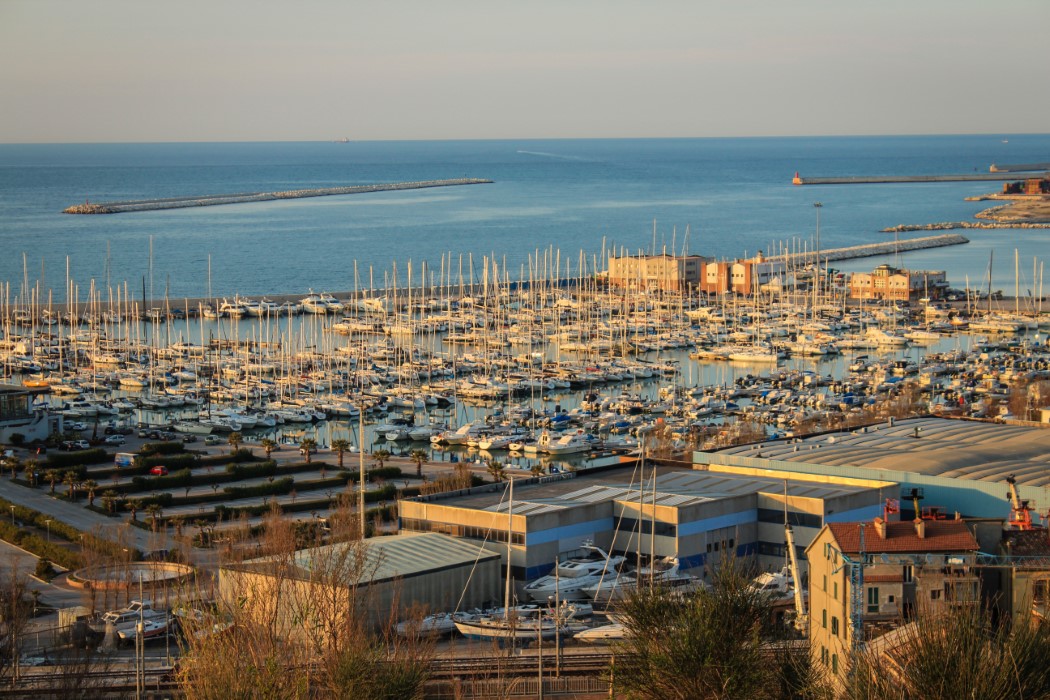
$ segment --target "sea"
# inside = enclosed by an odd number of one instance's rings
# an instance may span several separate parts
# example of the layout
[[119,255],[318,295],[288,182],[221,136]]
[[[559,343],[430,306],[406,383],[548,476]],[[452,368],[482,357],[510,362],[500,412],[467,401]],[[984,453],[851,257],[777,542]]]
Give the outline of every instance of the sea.
[[[723,259],[814,246],[818,211],[821,249],[894,240],[880,230],[889,226],[965,220],[995,203],[964,200],[1002,188],[997,182],[792,186],[792,176],[909,175],[987,172],[990,165],[1050,161],[1050,135],[996,135],[845,137],[309,142],[305,143],[0,144],[0,278],[13,299],[25,288],[37,289],[40,301],[63,301],[71,288],[82,302],[92,288],[103,298],[120,286],[136,299],[339,292],[405,284],[410,270],[413,284],[481,280],[486,265],[515,280],[557,260],[562,278],[592,272],[608,252],[684,252]],[[964,230],[968,245],[837,263],[843,271],[869,270],[884,261],[915,269],[945,269],[951,284],[1038,295],[1048,230]],[[94,216],[62,214],[63,208],[80,203],[227,193],[274,191],[463,177],[487,178],[492,184]]]

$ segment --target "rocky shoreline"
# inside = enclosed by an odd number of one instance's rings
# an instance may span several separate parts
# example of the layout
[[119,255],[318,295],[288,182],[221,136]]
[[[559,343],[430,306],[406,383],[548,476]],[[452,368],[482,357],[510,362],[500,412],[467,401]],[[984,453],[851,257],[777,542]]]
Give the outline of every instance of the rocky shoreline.
[[983,210],[974,216],[981,221],[942,222],[927,224],[904,224],[882,229],[883,233],[890,233],[960,229],[1043,229],[1050,228],[1050,197],[1036,196],[990,194],[978,197],[967,198],[966,201],[985,201],[989,200],[1004,201],[1005,203]]

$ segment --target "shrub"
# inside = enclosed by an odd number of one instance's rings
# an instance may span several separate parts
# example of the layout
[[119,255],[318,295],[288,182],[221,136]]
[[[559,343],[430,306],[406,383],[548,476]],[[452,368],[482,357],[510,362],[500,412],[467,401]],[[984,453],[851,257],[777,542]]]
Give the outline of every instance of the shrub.
[[112,461],[113,457],[102,448],[93,448],[93,449],[69,452],[49,452],[47,456],[47,468],[63,469],[90,464],[96,464],[108,461]]
[[402,468],[395,466],[391,466],[381,468],[366,470],[366,478],[370,481],[374,481],[377,479],[390,479],[402,477]]
[[34,572],[36,577],[49,582],[57,573],[51,561],[46,558],[40,558],[38,561]]
[[182,442],[172,441],[171,442],[149,443],[145,443],[138,453],[143,456],[178,454],[185,451],[185,447]]

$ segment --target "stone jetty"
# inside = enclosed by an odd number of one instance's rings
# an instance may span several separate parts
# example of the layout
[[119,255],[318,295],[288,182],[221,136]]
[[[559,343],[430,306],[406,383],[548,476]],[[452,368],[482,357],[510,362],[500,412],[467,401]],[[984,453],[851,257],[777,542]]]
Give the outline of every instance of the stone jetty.
[[911,225],[903,224],[881,230],[885,233],[963,229],[1043,229],[1050,228],[1050,223],[1002,222],[971,222],[962,221],[958,222],[944,222]]
[[[824,261],[836,261],[892,254],[902,252],[964,244],[970,242],[967,238],[958,234],[944,234],[940,235],[880,243],[864,244],[842,248],[829,249],[820,251],[820,258]],[[805,260],[812,258],[813,251],[802,253],[792,254],[784,256],[771,256],[769,260],[784,261]]]
[[355,194],[479,184],[492,184],[492,180],[476,178],[458,178],[452,179],[362,185],[285,191],[191,196],[171,198],[95,203],[87,202],[66,208],[62,213],[73,214],[109,214],[140,211],[147,211],[291,199],[325,196]]

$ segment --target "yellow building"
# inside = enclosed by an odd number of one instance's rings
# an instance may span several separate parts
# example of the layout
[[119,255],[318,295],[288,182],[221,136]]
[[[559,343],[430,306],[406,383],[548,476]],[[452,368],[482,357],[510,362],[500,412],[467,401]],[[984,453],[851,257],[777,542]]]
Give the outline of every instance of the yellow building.
[[980,586],[973,565],[980,546],[963,520],[917,520],[910,522],[888,522],[879,517],[868,523],[851,522],[827,523],[806,550],[809,567],[809,639],[816,661],[833,675],[843,678],[848,670],[851,651],[858,642],[880,636],[906,622],[917,609],[960,604],[970,605],[980,602]]
[[904,301],[922,298],[939,299],[948,285],[945,271],[912,271],[900,269],[885,264],[879,266],[871,273],[852,273],[849,284],[850,297],[859,300],[883,300]]

